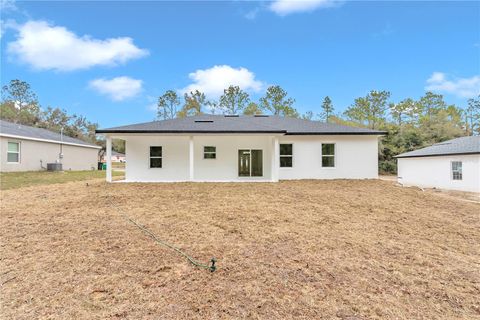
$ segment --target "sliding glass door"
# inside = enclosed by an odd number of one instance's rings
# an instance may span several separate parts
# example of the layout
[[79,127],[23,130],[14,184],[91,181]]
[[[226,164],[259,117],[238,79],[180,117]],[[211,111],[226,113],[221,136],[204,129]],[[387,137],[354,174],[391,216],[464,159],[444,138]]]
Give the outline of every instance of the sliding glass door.
[[263,176],[263,150],[256,150],[244,149],[238,151],[238,175],[241,177],[259,177]]

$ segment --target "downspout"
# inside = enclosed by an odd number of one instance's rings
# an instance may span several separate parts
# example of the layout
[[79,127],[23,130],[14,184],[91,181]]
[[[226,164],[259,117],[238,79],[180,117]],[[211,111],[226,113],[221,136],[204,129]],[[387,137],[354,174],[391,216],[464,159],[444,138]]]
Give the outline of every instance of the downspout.
[[61,137],[60,150],[58,162],[61,163],[61,161],[63,157],[63,132],[64,128],[62,126],[61,131]]

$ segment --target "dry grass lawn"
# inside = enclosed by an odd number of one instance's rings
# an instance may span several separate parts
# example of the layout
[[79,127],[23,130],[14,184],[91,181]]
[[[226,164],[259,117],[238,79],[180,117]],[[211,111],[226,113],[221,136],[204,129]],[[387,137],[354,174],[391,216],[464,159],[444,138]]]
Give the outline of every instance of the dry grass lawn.
[[[441,197],[412,188],[402,188],[386,181],[301,181],[242,184],[106,184],[98,180],[89,183],[73,182],[1,191],[1,249],[0,272],[1,294],[0,317],[6,319],[201,319],[459,319],[480,318],[480,204]],[[164,239],[180,247],[198,259],[206,262],[213,256],[218,259],[218,270],[213,273],[193,267],[176,253],[158,245],[121,217],[108,203],[108,192],[120,208]]]
[[[101,178],[105,179],[106,171],[88,170],[83,171],[63,171],[59,172],[39,171],[13,172],[0,172],[0,190],[5,190],[14,189],[37,185],[44,185],[69,182],[74,181],[81,181]],[[115,179],[122,179],[125,173],[113,170],[112,175]]]

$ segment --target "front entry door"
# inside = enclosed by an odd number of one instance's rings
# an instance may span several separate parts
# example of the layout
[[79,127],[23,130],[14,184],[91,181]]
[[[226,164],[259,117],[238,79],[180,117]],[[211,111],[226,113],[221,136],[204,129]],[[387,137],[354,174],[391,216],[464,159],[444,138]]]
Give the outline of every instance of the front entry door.
[[238,155],[238,174],[240,177],[244,177],[253,176],[251,177],[263,176],[263,150],[258,150],[242,149],[244,150],[239,150]]

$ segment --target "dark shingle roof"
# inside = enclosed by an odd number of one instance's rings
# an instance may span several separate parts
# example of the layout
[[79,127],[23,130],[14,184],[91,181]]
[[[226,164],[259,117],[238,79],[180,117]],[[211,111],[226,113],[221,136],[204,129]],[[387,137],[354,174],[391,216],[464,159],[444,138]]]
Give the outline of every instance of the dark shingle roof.
[[[2,120],[0,120],[0,135],[15,136],[26,139],[37,139],[54,141],[59,143],[62,142],[61,135],[58,133],[49,130],[18,124],[13,123]],[[96,147],[101,148],[98,146],[78,139],[63,135],[63,143],[68,144],[76,144],[88,147]]]
[[294,118],[275,116],[235,116],[213,115],[201,115],[197,116],[136,124],[97,130],[96,133],[278,133],[292,135],[338,134],[348,135],[353,134],[378,135],[386,134],[385,132],[361,128]]
[[480,136],[468,136],[449,140],[444,142],[438,143],[428,147],[401,154],[396,156],[396,158],[421,157],[432,156],[452,155],[471,154],[480,154]]

